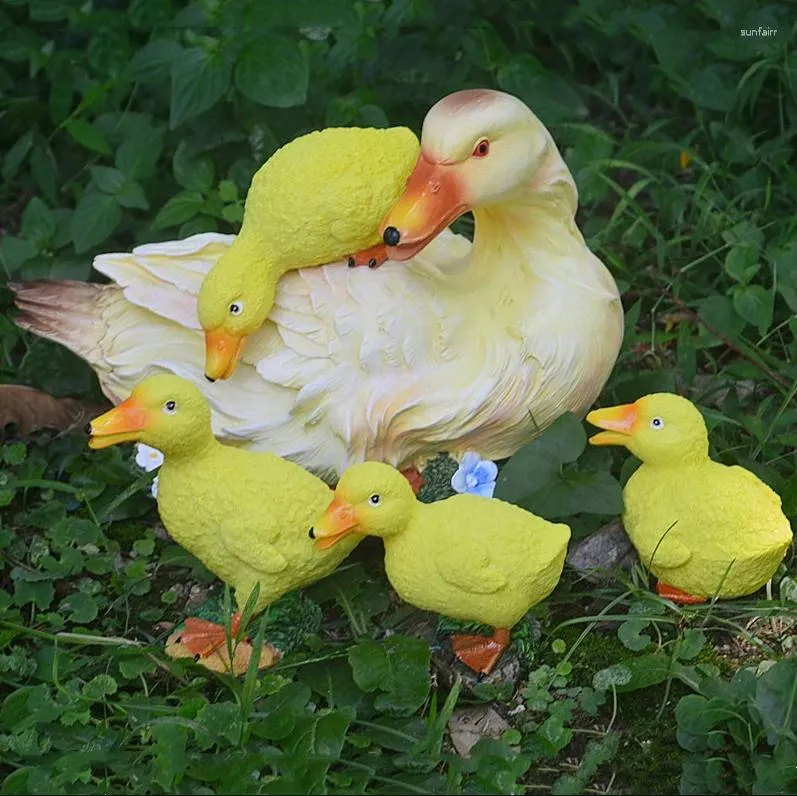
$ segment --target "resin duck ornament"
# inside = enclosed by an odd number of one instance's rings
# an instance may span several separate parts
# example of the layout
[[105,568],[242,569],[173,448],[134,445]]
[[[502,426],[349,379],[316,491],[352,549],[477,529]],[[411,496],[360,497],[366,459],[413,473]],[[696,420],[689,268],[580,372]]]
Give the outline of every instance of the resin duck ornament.
[[[270,450],[332,480],[353,463],[378,459],[400,468],[417,468],[442,451],[459,459],[467,450],[493,460],[510,456],[567,410],[582,417],[598,396],[616,360],[623,333],[623,314],[616,286],[605,266],[590,252],[574,221],[578,198],[573,180],[548,131],[522,101],[501,92],[483,90],[454,93],[431,108],[424,123],[418,170],[431,162],[457,176],[454,196],[441,184],[434,206],[417,202],[418,171],[408,180],[415,213],[406,215],[407,197],[398,201],[403,218],[424,223],[420,234],[396,217],[391,222],[418,252],[400,268],[348,269],[344,263],[289,272],[279,282],[275,305],[266,324],[250,337],[233,379],[208,385],[202,371],[203,337],[197,318],[197,295],[204,275],[232,245],[234,237],[212,233],[138,247],[132,252],[96,257],[95,268],[113,281],[103,285],[67,281],[14,283],[20,326],[68,347],[91,364],[106,395],[115,403],[128,396],[136,383],[153,370],[170,371],[197,383],[211,403],[214,431],[220,439],[255,450]],[[431,234],[467,208],[475,217],[475,242],[444,229],[434,240]],[[401,244],[390,254],[404,257]]]
[[376,267],[387,259],[379,232],[379,223],[399,198],[418,155],[419,145],[415,134],[407,128],[331,128],[301,136],[278,150],[255,174],[246,201],[241,232],[205,277],[198,298],[199,320],[205,332],[206,347],[205,376],[212,381],[231,377],[248,337],[263,325],[272,309],[280,276],[291,270],[332,262],[348,256],[348,264]]
[[588,422],[605,430],[590,439],[592,445],[622,445],[643,462],[625,485],[623,524],[643,563],[658,579],[657,590],[660,595],[681,603],[700,603],[711,597],[732,598],[750,594],[762,587],[774,574],[793,538],[790,523],[783,513],[779,496],[750,471],[738,466],[725,466],[710,459],[706,426],[700,411],[687,399],[667,392],[644,396],[632,404],[596,410],[587,415]]
[[[89,446],[96,449],[127,442],[139,442],[160,450],[165,458],[158,475],[157,505],[162,520],[170,535],[234,590],[239,609],[232,619],[232,633],[238,633],[241,609],[245,605],[255,584],[260,584],[255,614],[289,591],[314,582],[331,573],[358,543],[359,537],[352,537],[337,549],[321,554],[307,547],[307,528],[332,501],[333,493],[326,484],[297,465],[268,453],[255,453],[223,445],[212,436],[208,404],[197,386],[173,375],[162,374],[148,378],[135,387],[130,397],[89,424]],[[181,645],[200,657],[207,657],[226,640],[224,625],[188,618],[181,636]]]
[[384,539],[386,575],[401,598],[412,605],[456,619],[483,623],[495,628],[492,636],[458,635],[451,638],[454,655],[474,671],[489,674],[509,644],[511,628],[534,606],[551,593],[561,577],[570,534],[568,525],[550,523],[512,504],[475,495],[458,495],[429,504],[419,503],[405,477],[392,467],[375,461],[355,465],[345,472],[337,486],[334,499],[310,530],[320,554],[364,533]]

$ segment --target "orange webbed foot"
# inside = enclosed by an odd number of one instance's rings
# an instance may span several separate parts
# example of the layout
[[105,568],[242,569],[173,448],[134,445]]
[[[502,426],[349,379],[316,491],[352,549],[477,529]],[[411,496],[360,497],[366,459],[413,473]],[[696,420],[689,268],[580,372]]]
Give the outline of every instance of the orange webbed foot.
[[455,657],[474,671],[488,676],[510,643],[511,633],[506,629],[496,629],[492,636],[468,635],[455,635],[450,639]]
[[[221,624],[198,618],[190,617],[184,621],[184,629],[179,638],[179,642],[194,655],[196,659],[208,657],[220,647],[226,643],[226,627]],[[236,612],[233,616],[231,622],[231,631],[233,638],[237,635],[240,625],[240,612]]]
[[668,584],[658,581],[656,586],[656,590],[658,595],[679,605],[692,605],[701,604],[706,602],[706,598],[689,594]]
[[381,243],[374,246],[356,253],[348,257],[348,266],[352,268],[362,266],[367,266],[372,269],[378,268],[383,263],[388,260],[387,248]]
[[425,480],[418,469],[414,467],[402,469],[401,472],[403,476],[408,480],[416,496],[417,496],[425,484]]

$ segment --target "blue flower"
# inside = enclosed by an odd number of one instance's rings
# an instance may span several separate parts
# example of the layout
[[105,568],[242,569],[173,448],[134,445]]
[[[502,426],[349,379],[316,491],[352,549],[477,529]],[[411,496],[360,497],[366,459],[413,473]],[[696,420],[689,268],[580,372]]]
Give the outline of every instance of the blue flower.
[[452,487],[456,492],[474,494],[482,497],[491,498],[495,489],[498,470],[497,465],[489,460],[482,460],[476,452],[466,452],[458,468],[451,480]]

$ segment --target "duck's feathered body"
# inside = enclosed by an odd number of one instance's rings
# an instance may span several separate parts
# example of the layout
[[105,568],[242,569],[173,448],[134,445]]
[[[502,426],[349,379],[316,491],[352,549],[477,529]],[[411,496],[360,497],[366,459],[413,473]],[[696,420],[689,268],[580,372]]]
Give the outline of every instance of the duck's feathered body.
[[158,509],[164,525],[176,542],[194,554],[220,579],[234,587],[237,605],[244,606],[255,583],[259,583],[259,597],[255,609],[256,613],[289,591],[312,583],[331,573],[352,550],[355,544],[329,550],[327,555],[309,556],[306,541],[307,531],[317,515],[327,507],[332,498],[332,492],[326,484],[297,465],[267,453],[256,454],[217,444],[197,456],[175,459],[168,456],[159,472]]
[[624,525],[643,562],[658,579],[690,594],[705,597],[731,598],[752,594],[768,581],[784,556],[792,540],[791,527],[781,508],[781,500],[773,490],[744,468],[725,465],[709,460],[699,464],[688,464],[671,468],[652,467],[644,464],[634,473],[624,489]]
[[657,577],[659,593],[678,602],[700,602],[711,597],[732,598],[750,594],[762,587],[775,573],[792,540],[791,525],[782,510],[780,497],[753,473],[741,467],[724,465],[710,459],[707,429],[701,413],[688,399],[669,393],[657,393],[641,397],[632,404],[593,410],[587,421],[605,430],[590,439],[593,445],[622,445],[643,461],[624,487],[623,524],[645,567]]
[[511,628],[535,605],[551,593],[560,579],[570,535],[568,526],[548,522],[506,502],[464,494],[430,504],[418,504],[416,513],[401,533],[384,538],[386,574],[400,597],[412,605],[464,621],[477,621],[499,628]]
[[[493,117],[515,132],[502,150],[499,141],[490,156],[505,160],[509,183],[502,195],[481,207],[475,178],[471,180],[475,243],[445,230],[401,266],[389,262],[376,271],[346,268],[344,263],[290,272],[281,279],[269,321],[251,337],[232,380],[208,385],[202,373],[203,346],[195,299],[204,276],[235,238],[209,233],[184,240],[140,246],[131,253],[101,255],[94,266],[114,283],[102,286],[65,282],[14,284],[23,327],[68,346],[92,365],[107,396],[118,402],[151,370],[167,370],[188,378],[203,390],[212,406],[214,431],[223,439],[257,450],[269,450],[331,478],[355,462],[377,458],[398,467],[420,466],[425,459],[445,450],[456,457],[470,449],[491,460],[510,456],[566,410],[583,415],[601,391],[617,357],[623,333],[622,308],[614,279],[587,247],[575,223],[577,196],[573,180],[548,132],[521,102],[496,92],[487,92],[498,104]],[[470,140],[483,118],[459,124],[447,108],[437,121],[448,124],[455,135]],[[533,164],[519,173],[514,151],[525,146],[534,152]]]

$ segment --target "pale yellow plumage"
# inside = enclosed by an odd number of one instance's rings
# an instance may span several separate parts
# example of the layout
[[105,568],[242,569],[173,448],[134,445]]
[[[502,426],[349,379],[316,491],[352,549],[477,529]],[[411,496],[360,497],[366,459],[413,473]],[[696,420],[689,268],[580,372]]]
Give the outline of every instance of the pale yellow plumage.
[[[70,347],[93,366],[107,395],[117,402],[150,370],[169,370],[190,379],[206,393],[213,409],[214,431],[225,440],[254,449],[274,451],[320,473],[333,475],[368,457],[403,467],[417,464],[441,450],[459,454],[471,449],[490,459],[509,456],[563,412],[585,413],[598,395],[616,359],[623,333],[622,311],[615,283],[601,262],[589,251],[575,224],[576,193],[572,178],[545,128],[516,99],[492,92],[506,129],[516,131],[503,151],[496,145],[491,155],[514,163],[515,152],[525,147],[539,155],[536,167],[484,208],[475,203],[476,243],[446,230],[410,261],[397,266],[389,262],[376,271],[332,265],[290,273],[281,279],[270,321],[252,337],[233,380],[209,386],[202,375],[202,338],[196,318],[196,296],[203,276],[234,239],[214,234],[139,247],[133,253],[100,255],[94,265],[115,284],[103,286],[68,283],[16,285],[22,325]],[[428,116],[453,139],[472,141],[480,135],[480,121],[461,117],[464,111],[432,110]]]

